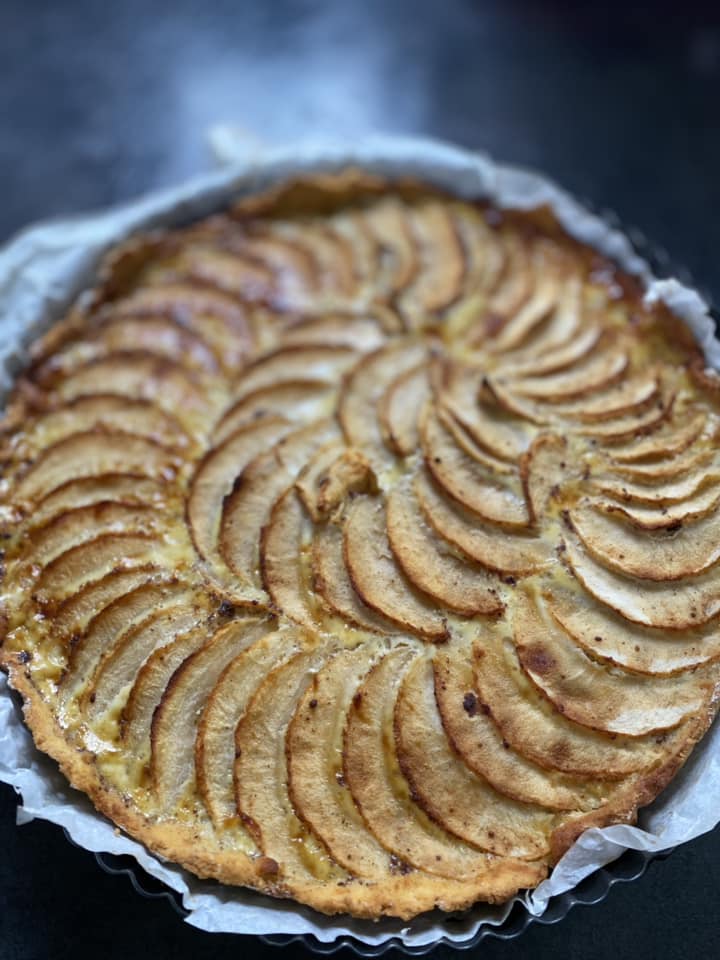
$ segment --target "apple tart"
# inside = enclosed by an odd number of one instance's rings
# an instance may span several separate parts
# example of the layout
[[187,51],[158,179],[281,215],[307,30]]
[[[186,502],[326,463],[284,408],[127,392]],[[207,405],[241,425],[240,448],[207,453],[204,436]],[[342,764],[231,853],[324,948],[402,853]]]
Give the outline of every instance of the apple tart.
[[3,661],[36,742],[114,823],[158,854],[197,874],[336,912],[377,919],[498,901],[536,885],[586,827],[629,821],[669,783],[707,728],[719,704],[720,612],[720,388],[687,327],[614,265],[564,233],[548,210],[512,213],[451,197],[418,182],[385,182],[353,170],[288,183],[190,226],[134,238],[108,255],[90,292],[35,345],[11,395],[2,429]]

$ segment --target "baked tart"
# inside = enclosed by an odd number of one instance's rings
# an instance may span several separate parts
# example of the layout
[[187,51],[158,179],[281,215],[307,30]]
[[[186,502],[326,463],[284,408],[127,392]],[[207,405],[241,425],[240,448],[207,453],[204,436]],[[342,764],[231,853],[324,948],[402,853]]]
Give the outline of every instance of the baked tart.
[[649,303],[638,283],[563,231],[549,211],[509,212],[453,198],[419,182],[389,182],[351,171],[290,182],[189,227],[136,237],[107,256],[93,289],[35,345],[10,397],[2,429],[1,531],[4,542],[2,659],[36,742],[120,829],[197,875],[299,901],[327,913],[409,918],[436,907],[453,911],[535,887],[583,829],[632,820],[676,775],[717,711],[720,649],[720,530],[719,385],[690,332],[662,303]]

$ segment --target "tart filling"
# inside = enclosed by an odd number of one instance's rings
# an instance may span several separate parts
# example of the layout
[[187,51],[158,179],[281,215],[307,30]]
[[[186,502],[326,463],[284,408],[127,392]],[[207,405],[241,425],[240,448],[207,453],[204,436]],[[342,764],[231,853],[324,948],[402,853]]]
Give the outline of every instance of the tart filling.
[[480,900],[498,902],[538,882],[587,826],[630,821],[675,775],[716,714],[720,676],[720,456],[717,450],[720,391],[689,331],[659,303],[648,307],[634,281],[565,234],[546,210],[510,214],[455,199],[416,182],[389,183],[348,171],[287,184],[188,228],[135,238],[106,259],[93,294],[37,343],[11,398],[2,428],[1,531],[4,543],[2,664],[22,696],[34,739],[111,820],[153,851],[198,874],[295,900],[329,913],[410,918],[434,907],[455,911]]

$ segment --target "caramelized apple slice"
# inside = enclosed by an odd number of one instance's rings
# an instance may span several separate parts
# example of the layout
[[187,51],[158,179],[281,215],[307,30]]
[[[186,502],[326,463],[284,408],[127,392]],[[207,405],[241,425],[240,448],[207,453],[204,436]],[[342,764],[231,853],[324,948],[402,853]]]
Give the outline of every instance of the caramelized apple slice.
[[554,434],[539,434],[533,441],[529,449],[523,456],[520,463],[520,472],[529,515],[533,525],[542,525],[546,519],[551,505],[558,497],[563,484],[571,477],[574,471],[567,463],[567,444],[565,438]]
[[87,685],[82,698],[81,707],[91,722],[96,721],[113,707],[124,692],[126,698],[139,670],[147,659],[154,651],[171,643],[178,637],[198,626],[207,616],[207,609],[188,595],[178,597],[179,602],[165,611],[156,612],[132,629],[124,631],[111,648],[107,650],[92,678]]
[[[502,329],[508,318],[516,314],[522,309],[532,292],[532,277],[528,247],[525,241],[512,232],[504,232],[497,245],[502,251],[503,267],[499,277],[499,281],[487,303],[485,327],[484,333],[488,334],[488,341],[483,337],[477,339],[482,346],[492,348],[492,340]],[[543,302],[538,319],[542,319]]]
[[421,471],[414,477],[414,492],[426,520],[438,534],[468,557],[490,570],[517,576],[533,573],[549,563],[551,558],[547,545],[536,537],[526,536],[520,533],[512,533],[482,524],[463,510],[461,506],[451,503],[435,486],[426,474]]
[[291,487],[274,503],[268,522],[262,529],[260,548],[260,565],[263,584],[276,608],[290,619],[310,629],[317,628],[313,612],[309,585],[306,581],[307,574],[305,557],[312,535],[312,525],[295,490]]
[[647,438],[639,440],[635,438],[625,446],[614,446],[612,453],[613,459],[623,463],[633,463],[663,458],[682,453],[698,439],[707,426],[707,414],[703,411],[699,411],[683,424],[670,422]]
[[385,513],[381,500],[361,496],[350,505],[344,525],[344,557],[353,587],[363,602],[405,630],[436,642],[442,642],[448,638],[448,629],[446,621],[433,604],[417,593],[394,561],[387,535]]
[[395,199],[388,198],[374,204],[364,212],[364,219],[383,254],[378,265],[379,269],[375,277],[375,288],[378,299],[387,295],[400,292],[409,285],[419,269],[419,260],[412,233],[408,220],[406,208]]
[[597,346],[603,331],[599,325],[593,325],[579,331],[570,341],[549,350],[540,352],[530,345],[523,353],[510,353],[500,359],[498,366],[503,378],[543,377],[573,368],[581,361],[585,360]]
[[720,512],[716,511],[689,524],[653,531],[638,529],[632,525],[605,515],[586,502],[580,502],[569,514],[574,529],[585,548],[604,565],[621,573],[647,580],[662,581],[678,580],[699,574],[713,566],[720,558]]
[[503,253],[483,218],[476,210],[460,204],[451,207],[451,216],[462,246],[466,264],[464,287],[467,295],[485,295],[494,288],[500,276],[504,263]]
[[692,472],[707,465],[711,459],[713,454],[712,450],[696,450],[692,448],[678,455],[650,462],[628,463],[612,463],[612,472],[621,476],[643,483],[661,482],[677,478],[684,473]]
[[395,736],[398,761],[416,801],[430,818],[446,831],[475,846],[497,855],[536,859],[547,853],[553,818],[547,811],[515,802],[499,795],[488,783],[469,770],[452,749],[443,729],[433,691],[433,669],[430,659],[420,657],[410,666],[400,689],[395,708]]
[[679,529],[679,525],[702,518],[714,513],[720,505],[720,490],[717,485],[711,485],[689,498],[673,504],[652,506],[648,505],[622,505],[613,500],[595,499],[591,501],[594,507],[606,514],[628,521],[641,530],[651,531],[664,530],[670,533]]
[[385,340],[380,323],[372,316],[356,316],[331,313],[325,316],[310,316],[289,326],[280,337],[283,347],[298,346],[306,347],[318,345],[349,348],[360,353],[366,353],[379,348]]
[[349,347],[313,344],[287,347],[276,350],[262,357],[244,370],[235,395],[236,402],[258,391],[278,386],[283,383],[295,383],[299,381],[309,381],[332,383],[338,382],[345,371],[357,361],[357,352]]
[[307,251],[313,260],[318,276],[318,288],[326,296],[343,300],[351,298],[355,292],[355,282],[350,251],[343,238],[329,230],[323,220],[315,222],[306,220],[299,222],[290,221],[275,221],[272,231],[273,235],[280,237]]
[[195,750],[195,762],[199,789],[216,829],[221,829],[237,817],[233,770],[236,756],[235,731],[257,689],[271,671],[289,660],[298,650],[298,638],[291,633],[273,631],[263,636],[242,652],[226,667],[209,697],[199,724]]
[[168,480],[172,479],[179,463],[171,452],[154,442],[131,434],[89,431],[71,436],[49,447],[34,461],[17,482],[14,495],[15,501],[31,501],[40,499],[70,480],[103,475],[109,473],[131,473],[149,477]]
[[465,264],[462,246],[446,205],[432,200],[419,205],[412,210],[409,220],[419,254],[419,267],[414,281],[399,299],[399,305],[409,328],[423,327],[432,315],[449,307],[460,295],[465,272]]
[[356,876],[371,879],[385,878],[390,872],[390,856],[367,829],[344,780],[342,768],[343,737],[346,714],[358,686],[379,655],[377,647],[364,646],[340,652],[313,676],[312,682],[305,692],[291,721],[287,732],[288,790],[295,811],[303,822],[324,844],[333,860]]
[[267,631],[267,621],[249,620],[234,620],[217,631],[211,641],[183,662],[173,675],[153,716],[151,734],[153,791],[161,809],[171,809],[194,776],[194,746],[200,715],[222,672],[233,659]]
[[553,588],[544,598],[548,610],[556,621],[578,646],[585,650],[594,658],[642,674],[667,675],[720,659],[720,630],[714,622],[695,631],[684,632],[681,638],[663,631],[634,625],[621,618],[605,607],[586,596],[580,605],[574,594]]
[[341,529],[335,525],[330,523],[315,530],[312,556],[314,589],[319,594],[330,613],[338,616],[343,620],[363,629],[382,634],[397,633],[397,627],[365,604],[355,592],[345,565],[343,550],[343,535]]
[[619,501],[633,505],[663,506],[677,503],[692,497],[709,483],[717,483],[720,479],[720,465],[711,464],[683,477],[653,484],[644,484],[615,478],[611,476],[598,476],[593,479],[594,485],[603,493]]
[[593,560],[570,533],[565,538],[565,557],[573,573],[591,595],[626,619],[638,624],[672,630],[685,630],[703,625],[716,618],[720,612],[720,584],[714,570],[680,582],[661,583],[637,580],[611,572]]
[[435,695],[442,723],[449,740],[462,762],[501,794],[519,802],[539,805],[550,810],[592,809],[600,804],[603,794],[585,781],[557,772],[548,775],[546,770],[510,748],[478,698],[475,683],[471,650],[460,648],[449,653],[439,649],[433,661]]
[[279,877],[286,882],[325,882],[347,878],[347,874],[334,864],[321,844],[296,817],[288,797],[286,739],[288,726],[314,674],[324,661],[324,652],[316,650],[298,654],[287,663],[270,672],[257,690],[237,728],[235,774],[237,805],[243,819],[263,853],[276,864]]
[[386,444],[393,452],[400,456],[409,456],[419,448],[418,416],[429,396],[429,386],[425,364],[421,364],[416,367],[405,371],[393,380],[386,390],[379,403],[378,412],[381,433]]
[[152,508],[157,511],[169,508],[168,486],[151,478],[130,474],[110,473],[92,477],[67,481],[38,502],[26,520],[28,530],[38,530],[67,512],[94,506],[101,510],[111,503],[120,504],[126,507]]
[[[519,296],[508,310],[509,300],[505,301],[506,293],[501,298],[499,290],[493,297],[489,305],[491,315],[496,315],[507,318],[498,334],[489,341],[487,347],[494,355],[515,350],[524,343],[536,328],[556,306],[560,292],[560,280],[559,265],[552,262],[552,257],[548,256],[548,252],[540,245],[532,251],[531,260],[525,265],[519,267],[530,275],[517,280],[517,292],[525,283],[526,296]],[[503,291],[511,291],[512,279],[509,279]],[[520,260],[525,255],[520,254]]]
[[[116,318],[109,316],[84,343],[88,360],[134,350],[141,350],[169,359],[193,370],[212,375],[218,372],[219,364],[215,353],[201,337],[170,318],[148,316],[133,318],[128,317]],[[62,354],[59,358],[62,363]]]
[[324,417],[331,412],[337,388],[323,381],[309,380],[285,382],[256,391],[231,406],[222,417],[213,432],[216,445],[220,444],[239,429],[250,425],[260,419],[279,417],[294,423],[307,423]]
[[184,283],[194,287],[198,286],[215,288],[211,291],[217,295],[224,294],[238,300],[238,308],[242,303],[274,299],[276,288],[272,265],[263,261],[262,250],[248,251],[248,256],[198,245],[186,248],[168,270],[158,269],[146,278],[146,282],[154,282],[162,285]]
[[484,520],[502,525],[528,527],[530,520],[523,497],[508,487],[499,485],[495,475],[458,447],[452,436],[444,427],[435,412],[428,406],[422,415],[420,427],[421,442],[426,466],[438,485],[452,498]]
[[465,616],[472,616],[476,614],[496,615],[502,612],[504,605],[498,591],[499,581],[485,570],[458,559],[425,521],[413,493],[410,483],[405,482],[395,487],[388,496],[386,515],[388,541],[394,556],[408,580],[417,588],[443,605]]
[[692,715],[700,712],[712,693],[713,685],[710,677],[687,673],[675,677],[651,679],[617,669],[611,672],[600,666],[572,642],[566,633],[549,618],[543,616],[533,601],[521,593],[516,596],[513,618],[514,640],[520,664],[529,678],[565,718],[592,729],[636,737],[671,729]]
[[[547,402],[560,402],[580,396],[584,397],[614,383],[623,375],[628,365],[628,357],[621,345],[612,350],[595,351],[592,355],[569,369],[551,374],[531,376],[515,379],[510,384],[511,389],[522,396]],[[625,388],[623,395],[623,403],[630,402],[624,398],[628,394],[634,399],[638,394]],[[586,412],[588,406],[584,404],[579,410]],[[657,389],[654,381],[652,386],[653,392]]]
[[384,445],[379,420],[379,404],[386,389],[404,371],[412,369],[424,360],[426,349],[422,343],[400,339],[364,357],[347,377],[340,397],[338,417],[348,443],[366,454],[375,468],[383,466],[387,461],[387,451]]
[[470,880],[482,874],[489,863],[486,855],[445,832],[425,815],[412,799],[410,789],[401,772],[394,749],[393,726],[393,711],[399,685],[412,658],[409,651],[400,649],[390,654],[372,669],[353,700],[348,715],[344,747],[344,777],[367,825],[384,847],[405,863],[435,875],[462,880]]
[[291,429],[291,424],[282,418],[269,416],[257,422],[238,429],[212,450],[201,460],[190,483],[190,489],[187,502],[187,517],[194,544],[200,555],[207,560],[219,561],[217,542],[224,498],[231,492],[233,484],[250,462],[270,447]]
[[[487,634],[475,643],[475,681],[479,699],[511,747],[535,763],[549,770],[557,770],[578,776],[619,780],[636,771],[648,769],[666,753],[668,740],[661,745],[654,736],[632,738],[600,733],[566,719],[538,692],[522,670],[512,643]],[[671,738],[678,735],[676,731],[667,735]]]

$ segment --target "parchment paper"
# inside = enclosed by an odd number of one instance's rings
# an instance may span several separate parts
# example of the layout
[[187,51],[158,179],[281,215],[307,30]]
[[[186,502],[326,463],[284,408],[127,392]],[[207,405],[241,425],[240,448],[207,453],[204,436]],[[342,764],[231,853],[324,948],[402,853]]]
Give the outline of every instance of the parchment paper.
[[[549,203],[569,233],[609,256],[644,282],[649,300],[662,299],[690,326],[705,352],[709,365],[720,368],[720,348],[707,307],[699,295],[677,282],[654,280],[647,265],[636,255],[625,237],[579,206],[570,196],[536,172],[494,164],[488,157],[433,141],[403,138],[371,138],[358,145],[316,141],[265,149],[229,127],[212,132],[214,150],[228,168],[106,212],[38,225],[22,232],[0,252],[0,392],[6,392],[31,340],[52,323],[91,280],[96,263],[106,249],[137,229],[179,224],[211,212],[242,193],[257,190],[295,173],[340,169],[353,163],[378,174],[419,176],[466,198],[490,198],[502,207],[526,209]],[[329,918],[290,902],[276,901],[248,891],[202,881],[152,855],[96,812],[88,800],[69,786],[54,762],[36,750],[22,719],[18,702],[3,675],[0,679],[0,780],[13,785],[23,798],[17,814],[19,824],[37,817],[63,825],[76,843],[86,849],[133,856],[142,868],[180,893],[191,924],[207,931],[267,934],[311,933],[325,943],[345,934],[372,945],[397,935],[407,946],[419,946],[443,936],[457,942],[471,937],[482,923],[501,924],[515,901],[497,908],[482,904],[455,918],[435,912],[412,921],[356,921],[348,917]],[[638,827],[620,826],[587,830],[535,891],[520,897],[533,915],[542,915],[551,896],[573,889],[581,879],[629,849],[657,851],[683,843],[714,828],[720,818],[720,726],[716,723],[673,783],[654,804],[641,811]]]

